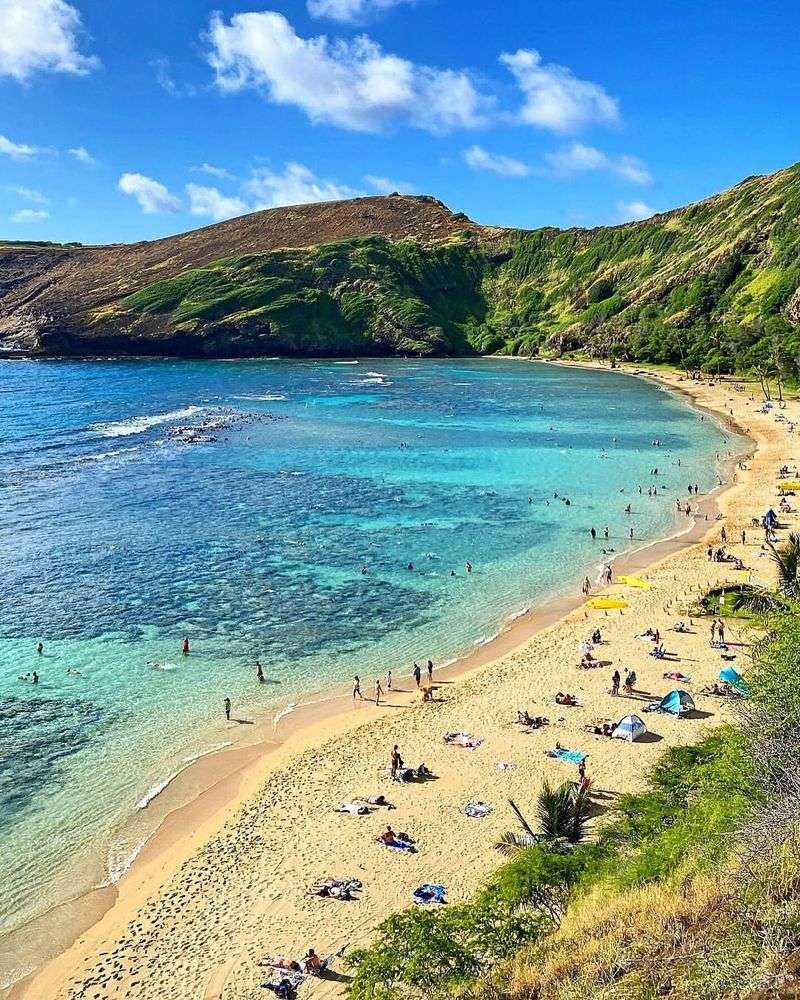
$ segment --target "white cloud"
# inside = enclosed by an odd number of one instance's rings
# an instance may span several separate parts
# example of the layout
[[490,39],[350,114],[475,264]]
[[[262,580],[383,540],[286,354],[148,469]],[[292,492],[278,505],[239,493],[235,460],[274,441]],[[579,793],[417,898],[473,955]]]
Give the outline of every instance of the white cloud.
[[48,203],[48,199],[38,190],[18,185],[12,185],[8,187],[8,191],[22,198],[35,204],[43,205]]
[[172,213],[179,211],[181,207],[180,199],[170,193],[167,187],[158,181],[138,173],[125,173],[120,178],[118,184],[119,190],[128,195],[134,196],[145,214]]
[[263,92],[271,102],[300,107],[313,123],[325,122],[356,131],[377,132],[400,122],[433,132],[475,127],[483,122],[489,102],[478,93],[466,72],[431,68],[386,52],[365,34],[348,41],[320,36],[306,39],[299,37],[283,15],[270,11],[236,14],[226,24],[218,14],[212,17],[208,37],[211,47],[207,60],[215,71],[217,87],[229,93],[252,87]]
[[190,205],[189,210],[192,215],[206,216],[218,222],[242,215],[250,210],[247,204],[240,198],[227,196],[214,187],[203,186],[190,183],[185,186]]
[[22,209],[11,215],[11,222],[21,224],[35,223],[47,220],[49,217],[49,212],[45,210]]
[[522,161],[500,154],[491,154],[478,145],[473,145],[464,151],[464,160],[472,169],[491,172],[504,176],[515,177],[522,177],[531,173],[531,169]]
[[17,160],[23,160],[34,156],[41,150],[27,144],[21,144],[13,142],[4,135],[0,134],[0,155],[5,155]]
[[231,172],[224,168],[218,167],[204,162],[199,165],[191,167],[192,172],[202,173],[215,178],[232,181],[237,179]]
[[633,201],[629,202],[619,201],[616,204],[616,208],[620,222],[643,220],[648,218],[655,214],[655,210],[642,201]]
[[290,162],[286,164],[283,173],[275,173],[267,169],[256,170],[249,181],[245,183],[245,189],[257,202],[253,209],[271,208],[290,205],[346,199],[358,196],[363,193],[329,180],[318,179],[311,170],[302,164]]
[[526,98],[518,116],[522,122],[559,133],[572,132],[593,124],[612,124],[619,121],[618,102],[599,84],[577,78],[568,67],[543,63],[541,56],[536,50],[521,49],[513,53],[503,53],[499,60],[509,68]]
[[618,176],[630,182],[645,185],[651,183],[653,178],[645,163],[635,156],[625,155],[611,157],[594,147],[579,142],[575,142],[559,151],[545,154],[545,159],[554,172],[561,176],[596,171],[607,172]]
[[97,160],[90,154],[86,148],[81,146],[68,149],[69,156],[70,155],[81,163],[88,166],[93,166],[97,164]]
[[316,18],[327,18],[343,22],[358,22],[362,21],[372,14],[378,14],[405,3],[412,3],[416,0],[307,0],[307,8],[310,15]]
[[393,193],[404,194],[414,194],[416,189],[413,186],[402,181],[396,181],[386,177],[373,175],[369,174],[364,176],[364,181],[372,188],[380,194],[388,195]]
[[79,50],[79,37],[81,33],[81,19],[77,9],[64,0],[0,0],[0,76],[9,76],[21,81],[27,80],[33,73],[46,71],[83,75],[100,65],[96,58],[83,55]]

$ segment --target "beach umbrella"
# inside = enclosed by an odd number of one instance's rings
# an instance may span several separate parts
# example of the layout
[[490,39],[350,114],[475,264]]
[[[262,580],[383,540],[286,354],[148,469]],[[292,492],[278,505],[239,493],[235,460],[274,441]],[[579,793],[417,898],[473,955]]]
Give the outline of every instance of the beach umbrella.
[[647,728],[643,720],[638,715],[627,715],[617,724],[612,733],[612,738],[621,739],[632,742],[646,734]]

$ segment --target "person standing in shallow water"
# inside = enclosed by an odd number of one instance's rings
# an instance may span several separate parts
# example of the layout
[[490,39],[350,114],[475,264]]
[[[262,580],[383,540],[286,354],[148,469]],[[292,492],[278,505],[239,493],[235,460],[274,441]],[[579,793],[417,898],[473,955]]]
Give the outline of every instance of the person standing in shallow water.
[[256,664],[257,668],[257,678],[260,683],[264,683],[265,677],[262,666],[258,660]]
[[428,659],[427,664],[427,668],[428,682],[432,684],[433,670],[433,664],[432,660]]
[[37,653],[40,655],[44,654],[43,653],[43,643],[39,642],[37,646]]
[[224,698],[224,708],[227,722],[230,721],[231,701],[229,697]]
[[415,661],[413,669],[413,674],[417,688],[421,687],[420,686],[421,676],[421,669]]
[[184,637],[182,643],[182,653],[184,656],[189,654],[190,648],[188,637]]
[[363,701],[363,695],[361,691],[360,678],[357,674],[355,677],[354,675],[353,690],[352,692],[354,703],[357,697]]

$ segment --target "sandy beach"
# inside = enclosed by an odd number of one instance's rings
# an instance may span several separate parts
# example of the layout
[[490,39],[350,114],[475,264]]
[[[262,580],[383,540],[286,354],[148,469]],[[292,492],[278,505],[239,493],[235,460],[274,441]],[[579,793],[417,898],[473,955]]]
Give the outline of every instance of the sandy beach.
[[[183,775],[174,792],[187,802],[171,812],[123,880],[71,914],[63,931],[66,950],[10,992],[14,1000],[150,998],[229,1000],[263,997],[261,958],[277,953],[299,957],[311,946],[324,955],[346,944],[365,944],[382,917],[411,903],[411,892],[423,881],[445,884],[450,902],[465,899],[503,859],[492,847],[502,832],[518,827],[507,801],[510,797],[531,816],[540,784],[576,778],[576,768],[546,756],[555,743],[584,751],[594,788],[612,794],[640,788],[648,770],[667,745],[698,740],[727,716],[725,700],[698,694],[726,664],[709,644],[709,622],[703,619],[685,635],[669,630],[710,586],[745,579],[730,563],[708,562],[705,545],[727,529],[729,551],[742,559],[756,582],[771,579],[770,561],[760,553],[764,533],[750,522],[777,502],[777,471],[784,462],[793,467],[799,456],[787,421],[800,421],[800,403],[790,400],[784,409],[761,414],[759,386],[693,382],[662,372],[648,375],[750,436],[754,451],[741,470],[733,462],[725,490],[702,500],[699,519],[686,518],[686,531],[620,559],[614,570],[646,577],[650,590],[615,584],[605,591],[626,598],[628,609],[605,612],[585,609],[580,595],[521,617],[494,642],[435,676],[436,701],[424,704],[410,677],[398,677],[385,705],[357,703],[344,691],[260,734],[251,743],[203,760]],[[589,735],[583,727],[596,720],[616,721],[679,685],[695,694],[698,711],[692,719],[645,714],[651,736],[633,744]],[[360,878],[364,888],[357,903],[309,897],[306,889],[318,877],[327,876]],[[437,778],[423,784],[393,785],[388,776],[389,753],[395,743],[410,766],[425,762]],[[335,962],[332,976],[303,985],[302,997],[339,997],[346,986],[346,968]],[[362,817],[334,812],[337,804],[380,792],[395,806]],[[381,847],[375,839],[388,823],[416,838],[419,852],[407,856]],[[596,653],[608,665],[592,670],[579,670],[580,644],[598,626],[605,642]],[[634,695],[610,696],[610,673],[633,668],[639,678]],[[659,629],[674,661],[649,657],[650,643],[635,636],[649,626]],[[551,724],[527,735],[514,722],[518,708],[549,717]],[[670,501],[687,499],[686,484],[674,465],[662,474]],[[442,734],[462,730],[483,741],[473,750],[445,745]],[[494,810],[484,819],[469,819],[459,811],[468,800],[486,801]],[[552,703],[558,690],[578,695],[581,707],[565,708]],[[736,621],[727,624],[726,639],[735,644],[747,639]],[[661,675],[673,668],[691,676],[691,683],[677,685]],[[745,651],[734,644],[735,666],[746,665]],[[372,678],[363,685],[368,698],[373,694]],[[633,490],[619,502],[638,502]],[[795,527],[795,514],[782,519]]]

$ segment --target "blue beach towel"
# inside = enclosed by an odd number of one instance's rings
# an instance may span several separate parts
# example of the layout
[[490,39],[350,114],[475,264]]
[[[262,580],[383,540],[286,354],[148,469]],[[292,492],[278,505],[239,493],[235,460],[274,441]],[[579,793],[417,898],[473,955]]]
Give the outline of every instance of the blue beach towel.
[[548,755],[561,761],[566,763],[579,764],[583,762],[587,755],[580,751],[561,748],[549,751]]
[[426,883],[418,887],[412,894],[412,898],[415,904],[426,905],[433,903],[444,904],[446,891],[444,886]]

